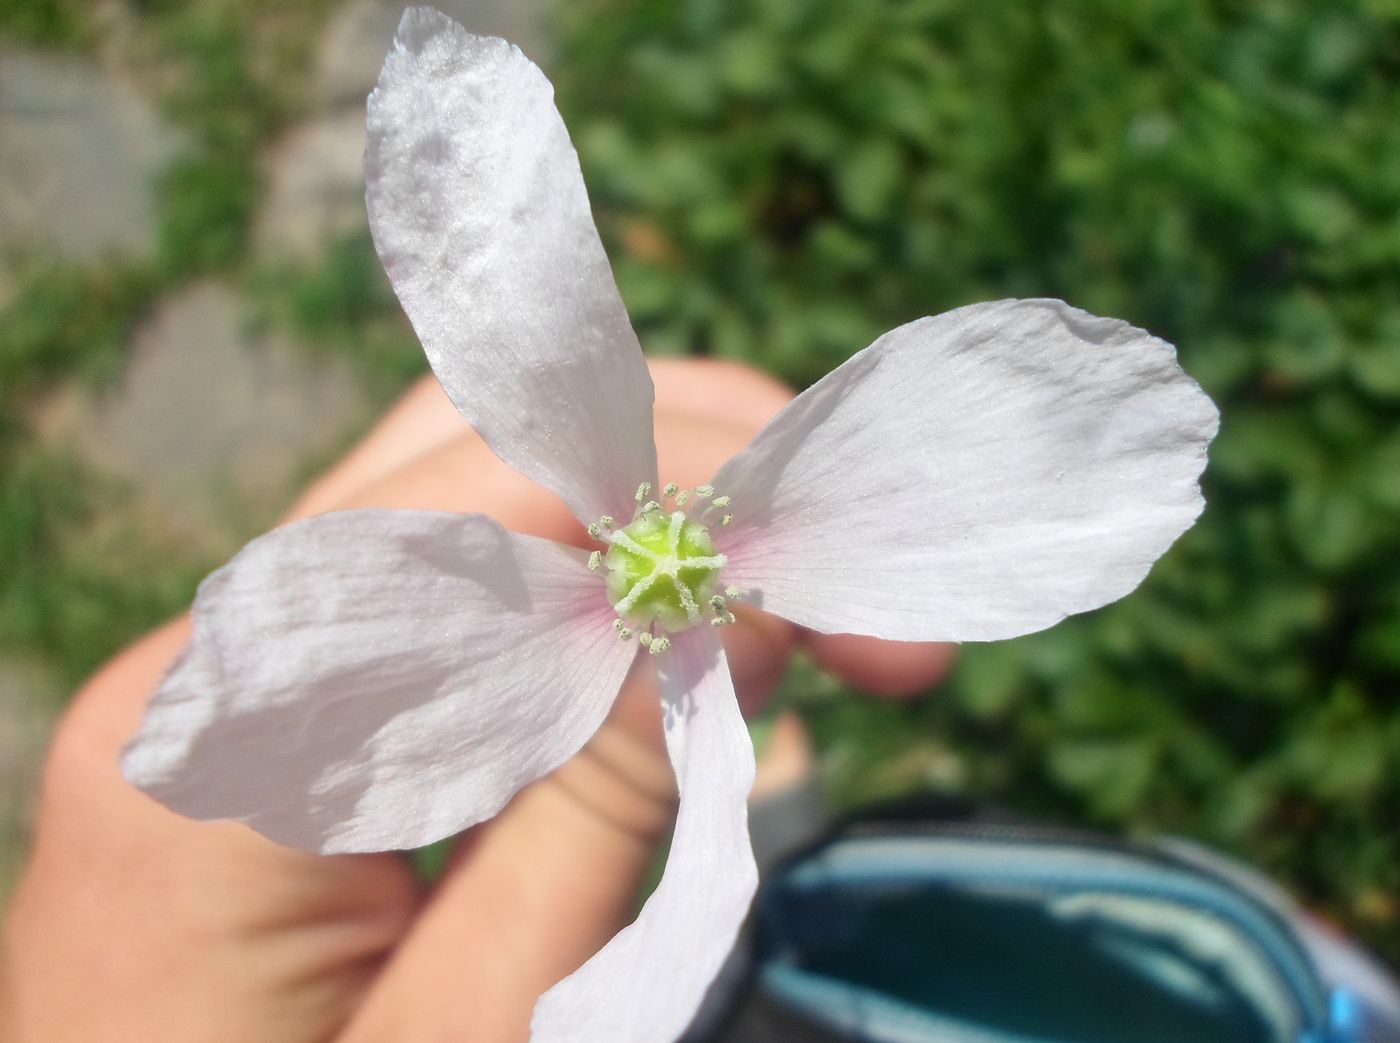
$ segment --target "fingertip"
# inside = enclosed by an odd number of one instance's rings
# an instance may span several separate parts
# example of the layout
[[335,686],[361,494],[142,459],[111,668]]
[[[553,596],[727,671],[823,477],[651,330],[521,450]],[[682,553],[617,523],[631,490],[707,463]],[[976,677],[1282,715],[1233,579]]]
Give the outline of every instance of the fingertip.
[[782,679],[796,643],[794,628],[784,620],[740,605],[732,605],[737,621],[735,625],[720,628],[738,700],[746,717],[752,716],[760,710]]
[[705,418],[756,430],[791,401],[795,393],[779,381],[757,369],[739,362],[721,359],[673,358],[654,358],[648,360],[654,383],[657,411]]
[[819,665],[868,693],[887,698],[908,698],[939,682],[947,673],[956,654],[956,645],[944,643],[891,641],[850,634],[825,634],[803,631],[802,642]]

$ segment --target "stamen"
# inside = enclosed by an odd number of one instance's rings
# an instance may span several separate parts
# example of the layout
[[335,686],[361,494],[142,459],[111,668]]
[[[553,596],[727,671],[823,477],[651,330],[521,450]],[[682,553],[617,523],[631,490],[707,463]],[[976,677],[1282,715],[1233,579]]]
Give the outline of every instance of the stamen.
[[607,546],[601,553],[601,566],[590,552],[589,568],[605,568],[608,598],[619,618],[641,635],[646,632],[648,647],[660,641],[659,652],[669,647],[670,639],[663,634],[703,623],[710,614],[722,621],[730,616],[724,598],[718,594],[721,571],[728,561],[715,551],[710,532],[715,522],[689,517],[679,507],[688,500],[701,513],[729,504],[728,497],[717,503],[697,503],[715,498],[713,485],[685,491],[674,481],[660,487],[660,499],[648,499],[654,484],[645,481],[638,486],[637,508],[630,522],[613,529],[610,518],[603,517],[588,530]]
[[602,527],[600,523],[595,522],[589,524],[586,529],[588,535],[592,538],[597,539],[601,538],[602,532]]
[[620,639],[624,641],[628,640],[632,635],[632,631],[621,618],[615,618],[612,624],[613,628],[617,633]]
[[653,643],[654,639],[653,635],[648,631],[643,631],[638,635],[638,639],[641,645],[645,647],[650,648]]
[[722,526],[727,526],[733,522],[733,514],[726,514],[721,517],[720,524]]
[[602,566],[603,560],[603,556],[601,551],[595,550],[590,553],[588,560],[588,568],[592,571],[596,571]]
[[698,623],[700,618],[699,606],[690,588],[682,582],[675,582],[675,589],[688,621],[692,623]]
[[722,508],[728,506],[731,501],[729,496],[725,495],[725,496],[716,497],[712,502],[712,506],[715,507]]
[[730,600],[743,598],[743,591],[734,586],[727,586],[724,590],[724,596]]
[[602,529],[612,529],[614,525],[615,521],[613,517],[609,515],[603,515],[600,519],[598,523]]
[[651,655],[659,655],[667,651],[671,645],[669,638],[663,635],[657,635],[648,645]]

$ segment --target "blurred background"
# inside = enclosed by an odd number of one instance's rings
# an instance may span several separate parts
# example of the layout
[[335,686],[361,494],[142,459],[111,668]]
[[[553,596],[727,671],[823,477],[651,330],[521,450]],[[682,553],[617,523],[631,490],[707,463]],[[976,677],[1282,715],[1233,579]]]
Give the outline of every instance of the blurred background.
[[[509,35],[552,75],[628,307],[650,352],[740,357],[803,387],[893,324],[984,298],[1051,294],[1165,336],[1223,409],[1203,518],[1126,601],[1018,642],[968,647],[938,694],[910,705],[857,700],[807,665],[797,664],[778,702],[801,713],[821,750],[822,780],[838,805],[925,789],[980,795],[1023,811],[1114,829],[1188,834],[1257,862],[1325,914],[1400,963],[1400,9],[1390,0],[1117,0],[996,4],[927,0],[448,0],[441,5],[475,31]],[[299,483],[325,464],[425,367],[370,248],[362,202],[363,107],[400,10],[382,0],[6,0],[0,7],[0,900],[21,863],[43,744],[72,687],[124,642],[186,605],[199,578],[275,519]]]

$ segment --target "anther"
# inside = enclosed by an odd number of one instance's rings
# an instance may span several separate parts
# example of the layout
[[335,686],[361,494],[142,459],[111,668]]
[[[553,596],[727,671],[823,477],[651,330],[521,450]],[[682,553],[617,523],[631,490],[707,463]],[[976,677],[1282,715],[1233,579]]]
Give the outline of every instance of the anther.
[[655,640],[652,634],[648,631],[643,631],[638,636],[638,640],[642,646],[650,648]]
[[724,514],[720,521],[721,526],[728,526],[733,520],[733,514]]
[[628,641],[632,635],[632,630],[625,626],[618,630],[618,635],[621,641]]
[[717,612],[723,612],[726,607],[725,597],[721,595],[717,594],[709,599],[709,604]]
[[663,489],[663,497],[670,498],[676,496],[679,490],[678,483],[672,482],[666,485]]
[[592,571],[596,571],[602,566],[603,560],[603,556],[601,551],[595,550],[589,554],[588,563],[588,568]]
[[603,530],[601,524],[597,522],[588,524],[586,531],[591,538],[598,539],[600,538]]
[[656,636],[648,645],[651,655],[660,655],[669,649],[671,644],[669,638],[663,636]]
[[641,508],[641,513],[644,515],[660,511],[661,507],[660,503],[654,500],[648,500]]
[[724,591],[724,596],[728,599],[738,599],[742,597],[743,593],[739,588],[732,586],[727,586]]
[[696,498],[703,499],[713,496],[715,490],[713,486],[708,484],[699,486],[695,489]]
[[643,502],[649,494],[652,488],[652,483],[648,482],[642,482],[639,486],[635,495],[634,499],[639,503]]
[[728,506],[731,501],[731,499],[728,495],[715,498],[712,502],[712,506],[720,508]]
[[613,517],[608,515],[603,515],[597,524],[603,529],[612,529],[614,525],[615,521]]

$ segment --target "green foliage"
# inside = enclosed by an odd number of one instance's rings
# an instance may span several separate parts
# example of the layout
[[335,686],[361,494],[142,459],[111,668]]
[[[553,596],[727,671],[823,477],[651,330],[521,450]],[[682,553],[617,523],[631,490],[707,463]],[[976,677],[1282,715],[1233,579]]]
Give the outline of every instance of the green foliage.
[[303,266],[281,265],[257,272],[251,288],[260,319],[283,326],[312,347],[339,354],[358,369],[370,397],[386,404],[410,382],[428,369],[421,348],[405,319],[374,250],[368,231],[362,230],[330,244],[317,262]]
[[149,521],[122,512],[123,490],[69,458],[31,448],[9,463],[0,486],[0,591],[0,650],[39,654],[59,669],[58,679],[72,687],[128,641],[187,606],[198,581],[215,563],[174,552],[155,534]]
[[1046,294],[1135,322],[1179,344],[1183,362],[1219,402],[1225,420],[1207,477],[1208,512],[1126,602],[1015,643],[968,649],[941,701],[907,708],[812,696],[804,700],[848,800],[929,781],[1087,820],[1188,832],[1249,854],[1400,957],[1400,920],[1390,896],[1400,887],[1400,843],[1392,821],[1400,792],[1400,320],[1400,120],[1400,16],[1382,3],[1242,3],[1193,0],[996,5],[910,0],[852,4],[831,0],[613,0],[573,11],[556,80],[622,287],[645,345],[654,350],[736,355],[805,385],[892,325],[978,299]]
[[[140,17],[134,48],[159,75],[168,109],[187,135],[190,147],[164,173],[159,183],[160,251],[152,263],[113,261],[84,266],[36,260],[22,273],[10,304],[0,314],[0,651],[48,662],[60,680],[75,682],[128,640],[188,604],[196,580],[214,564],[179,548],[180,540],[144,514],[128,490],[43,445],[29,424],[40,397],[65,380],[100,384],[120,376],[132,330],[160,295],[207,271],[237,271],[244,263],[251,216],[258,199],[257,150],[287,119],[292,91],[284,67],[301,62],[312,32],[306,24],[276,51],[281,63],[252,60],[262,28],[276,21],[254,0],[209,0],[196,4],[143,0],[133,8]],[[89,42],[85,4],[20,0],[0,14],[0,31],[34,43],[71,45]],[[298,10],[324,9],[322,0]]]
[[72,376],[97,381],[110,378],[119,370],[125,338],[152,299],[159,282],[147,266],[115,264],[95,269],[48,263],[31,267],[19,283],[12,306],[0,313],[0,414],[13,419],[26,396],[61,377]]
[[0,6],[0,34],[8,39],[48,47],[79,47],[92,43],[93,34],[87,16],[88,3],[84,0],[6,0],[5,4]]
[[243,258],[253,211],[259,196],[260,180],[255,149],[286,119],[279,95],[252,73],[250,33],[245,24],[228,14],[194,5],[182,11],[173,8],[155,24],[162,51],[172,58],[179,87],[169,93],[167,106],[173,117],[193,134],[193,146],[166,171],[159,184],[161,262],[174,277],[187,277],[196,272],[233,269]]

